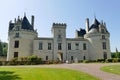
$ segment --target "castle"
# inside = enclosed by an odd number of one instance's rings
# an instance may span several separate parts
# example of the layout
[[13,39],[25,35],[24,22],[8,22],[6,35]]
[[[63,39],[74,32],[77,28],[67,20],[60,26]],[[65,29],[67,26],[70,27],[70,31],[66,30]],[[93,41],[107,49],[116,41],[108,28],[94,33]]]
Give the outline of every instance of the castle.
[[29,21],[26,16],[25,14],[23,18],[18,17],[18,19],[15,19],[14,22],[10,21],[9,23],[8,38],[8,46],[7,61],[8,61],[16,57],[18,58],[28,56],[35,55],[41,58],[42,58],[43,61],[50,60],[55,60],[66,61],[73,62],[71,61],[86,60],[91,60],[104,59],[111,58],[110,48],[110,44],[109,40],[110,34],[107,29],[106,24],[102,21],[103,22],[99,22],[95,17],[92,24],[90,26],[89,21],[89,20],[87,17],[86,22],[86,30],[84,29],[76,30],[75,37],[76,38],[66,38],[66,31],[67,25],[62,23],[53,23],[51,33],[52,31],[53,36],[50,38],[45,38],[47,37],[41,38],[43,37],[38,37],[38,33],[37,32],[34,28],[34,16],[31,17],[31,24]]

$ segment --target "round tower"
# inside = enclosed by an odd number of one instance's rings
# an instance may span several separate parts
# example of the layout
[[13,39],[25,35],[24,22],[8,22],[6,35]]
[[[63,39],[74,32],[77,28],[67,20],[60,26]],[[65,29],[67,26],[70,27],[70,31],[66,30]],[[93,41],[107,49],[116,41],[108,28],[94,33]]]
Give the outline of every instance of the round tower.
[[[15,18],[15,20],[12,24],[12,21],[9,22],[8,38],[8,46],[7,61],[8,61],[14,58],[16,58],[20,59],[20,57],[31,56],[33,53],[33,42],[36,37],[37,37],[37,33],[34,29],[34,25],[33,24],[34,24],[34,20],[31,21],[33,22],[31,22],[32,24],[29,23],[29,22],[26,16],[24,16],[23,19],[19,17],[18,17],[17,21]],[[33,16],[31,17],[33,18]]]
[[106,28],[106,26],[102,23],[101,23],[95,18],[93,21],[93,22],[89,29],[88,33],[85,34],[84,38],[88,40],[89,42],[89,52],[88,50],[89,54],[88,52],[89,58],[90,60],[103,59],[111,58],[110,49],[109,37],[110,35]]

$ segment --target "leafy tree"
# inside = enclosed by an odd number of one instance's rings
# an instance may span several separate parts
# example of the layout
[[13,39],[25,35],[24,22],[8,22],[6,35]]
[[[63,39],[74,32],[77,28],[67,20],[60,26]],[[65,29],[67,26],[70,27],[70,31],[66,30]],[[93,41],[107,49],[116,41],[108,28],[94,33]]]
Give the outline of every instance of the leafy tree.
[[7,52],[8,44],[5,42],[0,41],[0,56],[7,56]]
[[3,48],[1,40],[0,42],[0,56],[4,55],[3,54]]
[[120,52],[112,52],[111,55],[112,58],[120,58]]

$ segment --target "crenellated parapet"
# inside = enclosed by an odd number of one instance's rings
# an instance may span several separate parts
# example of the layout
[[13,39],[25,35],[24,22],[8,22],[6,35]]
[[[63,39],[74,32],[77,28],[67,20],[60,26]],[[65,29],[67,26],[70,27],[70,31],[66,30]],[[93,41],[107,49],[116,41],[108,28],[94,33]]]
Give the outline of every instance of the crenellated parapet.
[[67,26],[66,23],[53,23],[53,26]]

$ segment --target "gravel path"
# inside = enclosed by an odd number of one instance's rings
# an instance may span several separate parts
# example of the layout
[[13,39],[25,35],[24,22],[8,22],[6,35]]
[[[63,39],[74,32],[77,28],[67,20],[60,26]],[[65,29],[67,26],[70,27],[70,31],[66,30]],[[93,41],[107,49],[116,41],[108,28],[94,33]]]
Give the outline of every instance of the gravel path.
[[[51,65],[41,65],[33,66],[35,65],[31,66],[15,66],[18,67],[34,67],[49,68],[66,68],[80,71],[85,72],[89,74],[97,77],[101,79],[102,80],[120,80],[120,76],[118,75],[117,75],[110,73],[105,72],[100,70],[100,67],[104,66],[113,65],[120,64],[120,63],[105,63],[107,64],[101,63],[93,63],[85,64],[81,63],[79,64],[65,64]],[[14,66],[8,66],[11,67],[16,67]]]

